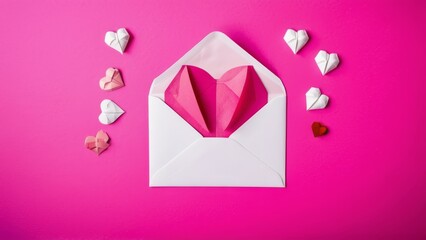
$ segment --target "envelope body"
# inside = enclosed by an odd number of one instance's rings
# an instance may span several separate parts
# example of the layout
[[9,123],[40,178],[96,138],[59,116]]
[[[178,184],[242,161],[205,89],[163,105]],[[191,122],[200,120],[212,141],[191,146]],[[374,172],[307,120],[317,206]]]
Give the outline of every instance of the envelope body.
[[[150,179],[149,183],[151,187],[183,186],[240,187],[285,187],[285,167],[286,95],[284,87],[280,79],[223,33],[219,32],[212,32],[197,44],[179,60],[153,81],[148,98],[149,120],[149,163]],[[241,66],[253,66],[268,92],[268,102],[255,113],[228,137],[205,137],[169,106],[165,103],[165,91],[180,70],[185,65],[191,65],[203,69],[216,79],[220,79],[222,75],[230,69]]]

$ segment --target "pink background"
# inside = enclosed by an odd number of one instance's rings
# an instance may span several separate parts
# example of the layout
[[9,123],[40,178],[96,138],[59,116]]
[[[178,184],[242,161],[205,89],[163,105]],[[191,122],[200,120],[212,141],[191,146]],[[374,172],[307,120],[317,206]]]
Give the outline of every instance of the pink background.
[[[424,1],[258,1],[46,1],[22,1],[2,0],[0,4],[0,75],[2,79],[0,98],[0,239],[271,239],[426,239],[426,140],[424,96],[426,84],[424,73],[426,5]],[[288,94],[287,189],[249,188],[148,188],[148,147],[147,96],[151,81],[206,35],[213,30],[223,31],[280,77],[285,85]],[[99,104],[104,97],[114,100],[127,111],[114,125],[103,126],[98,122]],[[104,32],[126,26],[133,38],[123,56],[103,43]],[[98,81],[110,65],[120,68],[127,86],[112,93],[99,90]],[[85,136],[94,134],[101,128],[108,132],[112,139],[110,148],[99,157],[82,146]],[[281,39],[287,28],[306,29],[312,40],[295,56]],[[333,72],[322,78],[313,58],[320,49],[339,53],[341,65]],[[331,99],[328,109],[310,112],[305,111],[305,92],[312,86],[320,87]],[[310,126],[313,121],[320,121],[330,127],[330,134],[321,138],[313,138]]]

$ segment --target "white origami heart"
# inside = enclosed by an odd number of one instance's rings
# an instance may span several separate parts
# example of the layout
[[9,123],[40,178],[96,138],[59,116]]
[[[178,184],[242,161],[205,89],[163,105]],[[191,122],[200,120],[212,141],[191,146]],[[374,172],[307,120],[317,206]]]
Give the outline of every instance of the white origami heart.
[[305,94],[306,96],[306,106],[307,110],[323,109],[324,108],[327,106],[329,99],[329,97],[321,93],[320,89],[315,87],[311,87],[307,93]]
[[106,125],[115,122],[124,112],[117,104],[112,101],[108,99],[105,99],[100,103],[101,113],[98,118],[100,122],[101,123]]
[[339,59],[337,54],[336,53],[332,53],[330,54],[323,50],[320,50],[315,58],[315,60],[323,76],[324,75],[337,67],[339,63]]
[[296,31],[292,29],[288,29],[285,34],[284,36],[284,40],[288,45],[295,55],[300,49],[302,49],[304,45],[308,42],[309,38],[309,37],[306,31],[304,30],[298,30],[296,33]]
[[112,48],[118,51],[119,51],[122,55],[128,43],[130,36],[125,28],[121,28],[117,30],[117,32],[108,31],[105,36],[105,43]]

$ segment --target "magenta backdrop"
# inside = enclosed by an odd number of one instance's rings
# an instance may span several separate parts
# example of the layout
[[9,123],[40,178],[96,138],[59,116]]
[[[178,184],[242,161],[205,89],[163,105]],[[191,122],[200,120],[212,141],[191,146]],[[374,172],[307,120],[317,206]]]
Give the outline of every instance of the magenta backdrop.
[[[0,74],[3,80],[0,96],[0,239],[294,239],[426,239],[426,203],[425,80],[425,1],[384,1],[380,2],[330,1],[159,1],[20,1],[2,0],[0,4]],[[147,97],[151,81],[211,31],[223,31],[282,79],[288,93],[287,124],[287,189],[253,188],[148,188],[148,148]],[[116,123],[103,127],[97,120],[100,101],[105,97],[115,101],[127,111]],[[104,32],[126,26],[133,38],[123,56],[103,43]],[[119,67],[127,86],[112,93],[99,90],[98,81],[109,66]],[[110,148],[99,157],[82,146],[85,136],[94,134],[101,128],[108,132],[112,140]],[[307,29],[311,39],[298,55],[294,55],[282,39],[286,28]],[[325,110],[306,112],[304,93],[312,86],[320,87],[332,100]],[[323,78],[313,59],[320,49],[339,53],[341,66]],[[313,138],[310,126],[313,121],[321,121],[331,129],[324,138]]]

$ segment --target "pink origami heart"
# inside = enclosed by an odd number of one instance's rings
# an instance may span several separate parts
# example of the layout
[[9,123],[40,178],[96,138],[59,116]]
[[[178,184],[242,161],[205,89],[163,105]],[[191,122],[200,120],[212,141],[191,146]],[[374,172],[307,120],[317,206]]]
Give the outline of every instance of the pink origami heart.
[[90,136],[86,137],[85,142],[85,147],[93,151],[98,154],[98,155],[104,151],[108,148],[110,144],[108,143],[109,139],[109,137],[105,131],[99,130],[96,135],[94,138],[94,136]]
[[112,90],[123,87],[124,85],[121,75],[118,69],[112,68],[108,68],[106,71],[106,76],[101,79],[99,83],[102,90]]
[[193,66],[184,65],[169,85],[165,92],[165,102],[177,113],[199,132],[205,137],[228,137],[268,102],[268,93],[261,80],[252,66],[242,66],[234,68],[226,72],[221,78],[216,80],[203,69]]

